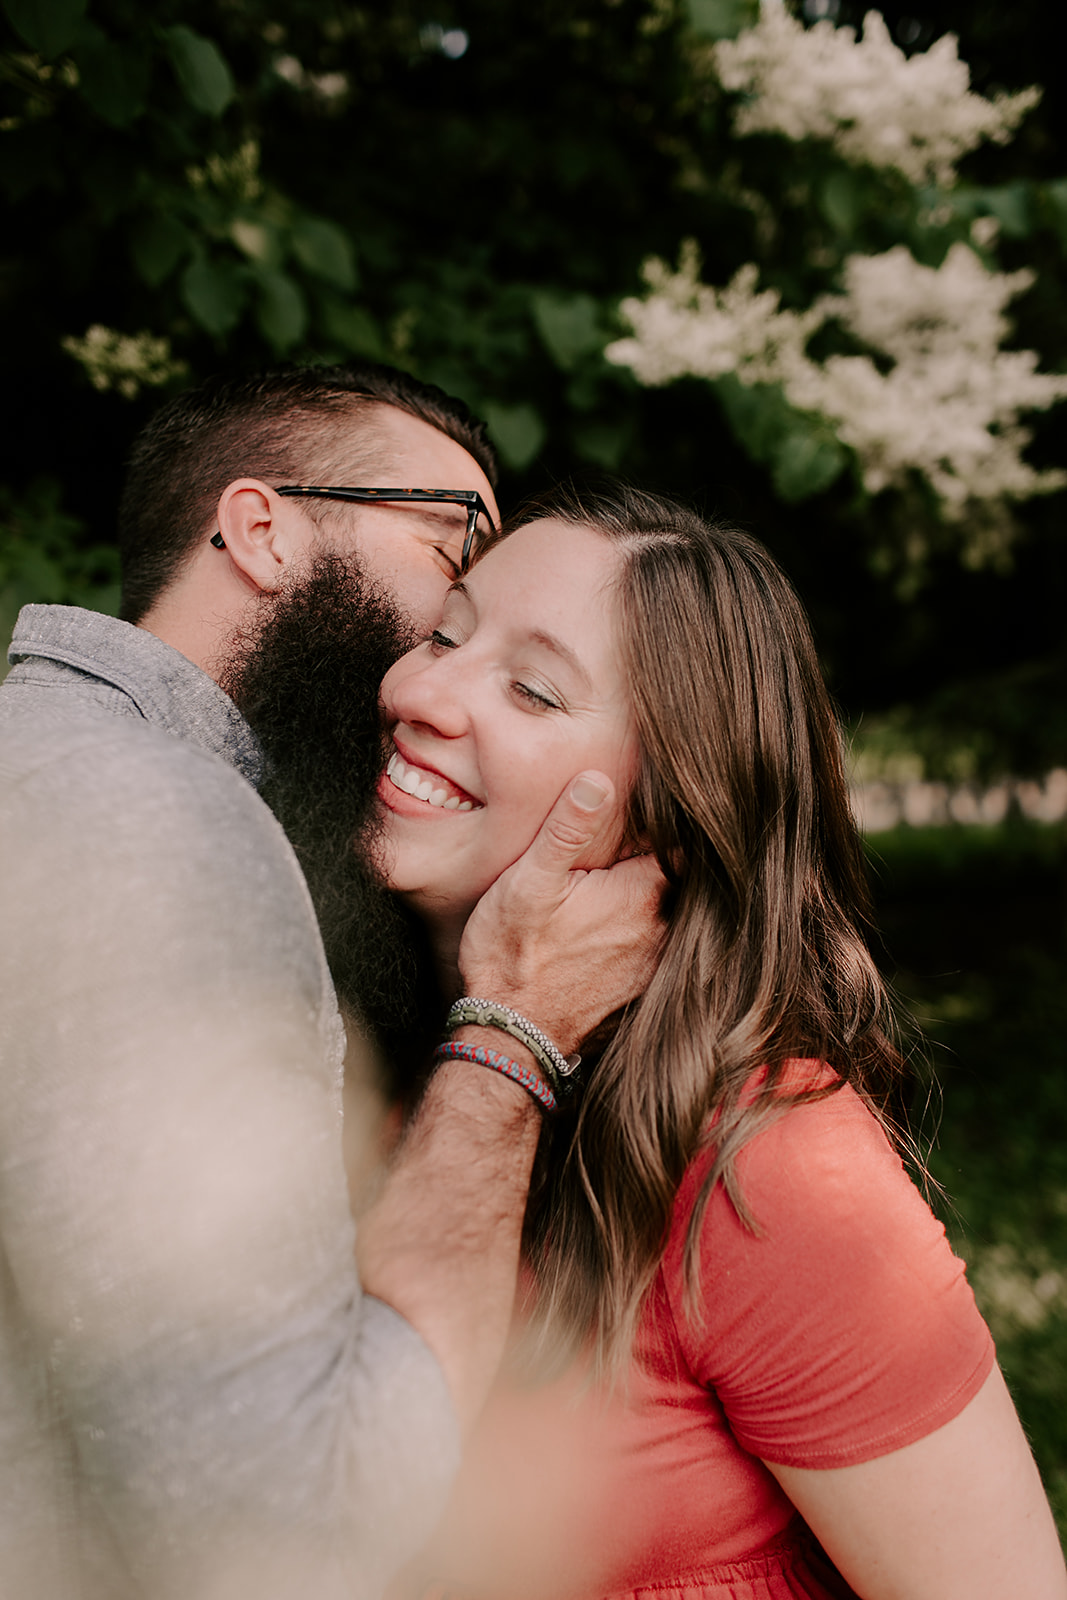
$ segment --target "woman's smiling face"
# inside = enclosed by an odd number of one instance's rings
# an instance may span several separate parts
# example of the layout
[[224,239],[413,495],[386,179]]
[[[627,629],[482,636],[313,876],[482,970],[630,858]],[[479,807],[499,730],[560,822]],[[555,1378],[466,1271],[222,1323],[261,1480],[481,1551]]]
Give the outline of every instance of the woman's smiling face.
[[391,885],[428,917],[464,918],[487,888],[529,845],[560,794],[579,771],[598,770],[615,783],[619,823],[610,844],[621,843],[622,818],[639,759],[630,701],[617,639],[618,608],[613,586],[623,567],[620,548],[594,529],[547,519],[524,527],[498,545],[449,594],[438,630],[386,673],[381,694],[395,749],[377,790],[384,810],[382,864]]

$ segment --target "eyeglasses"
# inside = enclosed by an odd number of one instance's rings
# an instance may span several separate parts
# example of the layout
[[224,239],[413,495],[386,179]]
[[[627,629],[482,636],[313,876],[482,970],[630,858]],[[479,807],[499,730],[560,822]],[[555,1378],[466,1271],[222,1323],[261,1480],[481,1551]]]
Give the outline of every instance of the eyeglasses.
[[474,556],[478,554],[496,530],[491,513],[478,492],[473,490],[324,487],[296,485],[280,487],[276,491],[279,495],[291,497],[311,497],[359,503],[434,503],[453,504],[466,510],[465,532],[459,566],[461,575],[466,573]]

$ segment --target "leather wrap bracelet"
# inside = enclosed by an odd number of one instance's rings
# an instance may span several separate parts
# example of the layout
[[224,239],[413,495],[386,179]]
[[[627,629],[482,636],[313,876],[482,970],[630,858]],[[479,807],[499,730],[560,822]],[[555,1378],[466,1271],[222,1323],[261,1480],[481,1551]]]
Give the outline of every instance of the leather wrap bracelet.
[[446,1020],[446,1028],[450,1033],[461,1026],[473,1025],[501,1031],[520,1042],[531,1052],[557,1096],[563,1098],[573,1093],[578,1081],[577,1072],[581,1059],[578,1055],[567,1058],[538,1026],[505,1004],[479,997],[465,996],[454,1002]]

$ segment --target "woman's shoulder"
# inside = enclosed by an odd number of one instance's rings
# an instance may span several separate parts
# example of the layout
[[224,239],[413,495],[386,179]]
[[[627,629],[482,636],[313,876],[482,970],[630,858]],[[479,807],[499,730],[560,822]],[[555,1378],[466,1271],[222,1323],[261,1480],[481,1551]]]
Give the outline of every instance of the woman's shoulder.
[[[965,1404],[990,1369],[992,1343],[944,1230],[908,1174],[876,1116],[853,1089],[817,1063],[790,1063],[778,1083],[784,1103],[742,1148],[735,1176],[752,1224],[744,1222],[720,1183],[711,1191],[699,1228],[699,1291],[695,1303],[687,1290],[685,1245],[691,1219],[715,1155],[709,1150],[692,1162],[679,1193],[662,1272],[686,1359],[702,1381],[714,1385],[746,1447],[768,1459],[806,1466],[841,1465],[883,1453],[940,1425]],[[787,1098],[801,1089],[821,1096],[796,1105]]]
[[[823,1061],[789,1060],[769,1085],[765,1067],[752,1074],[741,1093],[741,1106],[751,1108],[758,1098],[764,1102],[759,1121],[733,1161],[736,1181],[753,1227],[745,1227],[720,1183],[713,1191],[704,1230],[706,1248],[714,1248],[725,1225],[727,1238],[733,1236],[735,1220],[745,1238],[767,1239],[786,1229],[795,1248],[814,1232],[822,1235],[834,1210],[842,1205],[854,1219],[865,1200],[874,1205],[887,1189],[901,1205],[922,1201],[883,1125],[862,1096]],[[672,1236],[684,1232],[717,1157],[714,1119],[706,1143],[690,1163],[679,1190],[672,1225]]]
[[[843,1255],[853,1273],[863,1271],[872,1246],[884,1263],[890,1245],[907,1243],[909,1254],[924,1243],[939,1250],[945,1239],[944,1230],[907,1172],[882,1123],[858,1092],[823,1062],[801,1060],[787,1062],[771,1088],[764,1117],[735,1157],[734,1174],[745,1215],[739,1213],[721,1181],[710,1192],[700,1225],[701,1262],[707,1273],[745,1264],[747,1275],[775,1279],[788,1267],[791,1280],[810,1272],[821,1277],[833,1257]],[[688,1167],[676,1200],[666,1261],[669,1273],[678,1266],[694,1209],[704,1192],[717,1152],[711,1139]],[[751,1103],[766,1087],[767,1075],[762,1069],[749,1080],[743,1098]]]

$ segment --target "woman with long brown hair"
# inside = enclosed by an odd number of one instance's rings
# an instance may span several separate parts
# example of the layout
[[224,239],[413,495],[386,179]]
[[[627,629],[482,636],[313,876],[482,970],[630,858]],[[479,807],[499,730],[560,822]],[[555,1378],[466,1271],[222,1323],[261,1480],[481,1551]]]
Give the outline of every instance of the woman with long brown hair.
[[[459,939],[478,897],[526,846],[574,771],[597,769],[617,798],[616,854],[654,851],[669,884],[668,935],[651,985],[581,1065],[578,1092],[548,1042],[530,1088],[551,1104],[526,1222],[526,1277],[511,1359],[473,1441],[449,1515],[406,1587],[490,1600],[659,1596],[661,1600],[751,1600],[858,1595],[864,1600],[969,1600],[1010,1594],[1064,1600],[1067,1578],[1041,1486],[959,1261],[901,1164],[893,1105],[903,1072],[889,1000],[859,927],[867,912],[862,852],[848,805],[838,729],[802,609],[783,574],[755,540],[620,484],[593,492],[562,488],[532,502],[451,594],[438,630],[387,674],[382,695],[395,749],[380,786],[382,871],[427,923],[443,988],[455,992]],[[482,1064],[516,1074],[506,1034]]]

